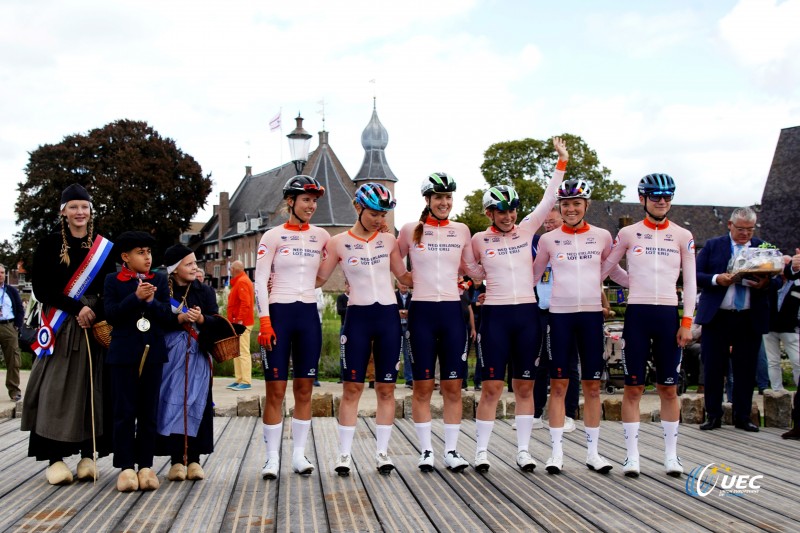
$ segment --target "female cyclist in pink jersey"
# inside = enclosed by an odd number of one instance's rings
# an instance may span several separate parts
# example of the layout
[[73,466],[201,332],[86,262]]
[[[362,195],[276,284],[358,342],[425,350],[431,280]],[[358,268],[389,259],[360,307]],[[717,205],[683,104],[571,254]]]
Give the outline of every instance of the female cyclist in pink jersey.
[[[318,316],[315,290],[316,274],[324,257],[322,252],[329,239],[328,231],[308,224],[317,208],[317,201],[324,193],[324,188],[313,177],[298,175],[288,180],[283,189],[284,197],[289,217],[285,224],[271,229],[263,235],[258,248],[254,286],[260,323],[258,341],[262,348],[262,360],[266,389],[263,419],[263,432],[267,455],[262,472],[263,479],[276,479],[279,472],[279,451],[283,427],[282,406],[286,392],[290,357],[292,358],[294,379],[292,388],[295,401],[294,415],[292,419],[293,453],[292,465],[295,473],[310,474],[314,468],[304,455],[305,445],[311,422],[311,397],[322,345],[321,325]],[[271,291],[267,286],[272,275]]]
[[456,182],[444,172],[432,173],[422,181],[421,192],[426,204],[419,221],[403,225],[398,240],[401,255],[410,259],[414,284],[414,295],[410,304],[408,333],[411,346],[413,377],[412,414],[420,444],[421,455],[418,464],[421,471],[428,472],[434,470],[434,456],[431,441],[431,416],[430,403],[434,386],[434,375],[437,357],[440,364],[441,391],[444,399],[444,462],[448,469],[460,473],[469,463],[456,451],[462,415],[461,386],[467,370],[467,333],[461,306],[458,283],[459,269],[476,278],[483,278],[483,271],[475,261],[470,241],[470,232],[466,225],[448,220],[452,207],[452,194],[456,189]]
[[[540,239],[533,275],[538,280],[550,262],[554,279],[550,304],[551,390],[549,413],[552,453],[546,464],[546,469],[550,474],[560,473],[563,467],[562,439],[565,416],[565,396],[569,381],[569,361],[576,357],[576,352],[580,356],[582,386],[584,393],[584,422],[588,448],[586,464],[590,469],[606,474],[613,466],[597,453],[601,407],[600,400],[600,380],[603,367],[603,312],[601,300],[601,262],[610,254],[612,241],[610,233],[604,229],[591,226],[584,220],[591,194],[590,186],[583,179],[568,179],[558,188],[558,203],[564,223],[561,228],[544,234]],[[625,273],[620,269],[612,273],[613,279],[627,283]]]
[[391,273],[404,285],[412,285],[411,274],[405,269],[394,234],[382,231],[387,213],[396,207],[391,191],[381,184],[368,182],[356,189],[354,205],[359,217],[350,230],[332,237],[326,248],[327,256],[317,275],[317,286],[324,285],[338,263],[350,287],[348,306],[340,342],[340,356],[342,369],[343,393],[339,409],[339,432],[340,447],[335,470],[341,476],[349,475],[351,467],[351,449],[357,418],[359,400],[363,391],[367,365],[372,351],[375,363],[375,388],[377,399],[376,422],[376,464],[380,473],[388,474],[395,468],[387,452],[395,411],[394,393],[401,347],[401,326]]
[[473,252],[485,271],[486,291],[478,340],[482,370],[482,392],[476,415],[476,453],[474,466],[480,473],[489,470],[488,446],[496,414],[496,408],[503,390],[506,367],[510,362],[513,370],[512,381],[516,402],[515,413],[518,447],[516,462],[523,471],[532,472],[536,464],[528,450],[534,414],[533,390],[536,357],[541,340],[540,321],[534,292],[533,259],[531,250],[533,237],[554,205],[556,191],[563,178],[569,155],[565,143],[557,137],[552,140],[559,157],[556,168],[541,201],[534,211],[517,226],[516,222],[519,199],[514,188],[502,185],[493,187],[484,193],[483,200],[486,216],[493,222],[487,230],[476,234],[472,239]]

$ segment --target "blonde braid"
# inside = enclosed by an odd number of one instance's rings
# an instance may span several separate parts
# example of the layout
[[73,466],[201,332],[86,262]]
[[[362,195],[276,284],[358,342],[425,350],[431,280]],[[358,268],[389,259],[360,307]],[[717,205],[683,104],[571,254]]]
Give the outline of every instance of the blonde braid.
[[90,249],[92,247],[93,239],[93,229],[94,221],[93,217],[90,217],[88,229],[87,240],[81,244],[81,247]]
[[60,255],[60,262],[65,264],[68,268],[70,264],[70,259],[68,253],[69,247],[66,236],[65,225],[65,217],[62,217],[61,221],[61,225],[62,245]]

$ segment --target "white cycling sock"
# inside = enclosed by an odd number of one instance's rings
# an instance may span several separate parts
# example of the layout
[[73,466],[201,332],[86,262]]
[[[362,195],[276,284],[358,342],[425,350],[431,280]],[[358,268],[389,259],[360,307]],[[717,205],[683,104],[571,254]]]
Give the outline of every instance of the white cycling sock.
[[638,441],[638,437],[640,422],[636,422],[634,423],[623,423],[623,431],[625,440],[625,444],[628,458],[639,460]]

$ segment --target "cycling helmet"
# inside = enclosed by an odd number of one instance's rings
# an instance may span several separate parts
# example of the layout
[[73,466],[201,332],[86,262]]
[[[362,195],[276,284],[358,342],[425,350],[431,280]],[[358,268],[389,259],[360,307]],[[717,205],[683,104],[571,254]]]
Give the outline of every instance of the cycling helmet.
[[421,194],[424,196],[428,196],[437,193],[441,193],[456,192],[456,182],[444,172],[437,172],[431,174],[423,180],[421,187]]
[[306,175],[296,175],[287,181],[283,188],[283,192],[284,198],[301,194],[313,194],[319,197],[323,195],[325,190],[316,179]]
[[487,190],[483,196],[483,205],[484,209],[495,209],[501,211],[507,211],[519,207],[519,196],[513,187],[505,185],[498,185]]
[[638,195],[643,196],[653,195],[656,196],[670,196],[674,195],[675,189],[675,184],[673,178],[666,174],[655,173],[644,176],[640,181],[638,187]]
[[390,190],[382,184],[372,182],[368,182],[360,186],[356,191],[355,196],[355,202],[363,207],[377,211],[390,211],[395,208],[396,203]]
[[570,178],[561,183],[557,192],[557,199],[559,200],[563,199],[582,198],[587,200],[591,198],[591,186],[585,180],[576,178]]

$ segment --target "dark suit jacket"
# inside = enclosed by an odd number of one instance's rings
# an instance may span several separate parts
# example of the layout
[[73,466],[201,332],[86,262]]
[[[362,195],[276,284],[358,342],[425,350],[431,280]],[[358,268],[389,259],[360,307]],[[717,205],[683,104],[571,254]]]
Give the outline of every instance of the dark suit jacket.
[[770,332],[782,332],[780,333],[794,332],[798,324],[798,312],[800,309],[800,286],[794,284],[794,280],[790,280],[792,285],[785,297],[780,310],[778,308],[778,294],[782,287],[775,291],[770,291]]
[[[724,298],[728,288],[711,284],[714,275],[727,272],[728,264],[732,256],[731,237],[727,234],[708,241],[698,254],[696,264],[696,272],[698,288],[702,289],[695,320],[699,325],[709,324],[716,314]],[[769,329],[769,290],[750,290],[750,305],[754,329],[761,333],[767,333]],[[758,246],[762,241],[754,237],[750,242],[750,246]],[[780,285],[778,281],[773,279],[771,290]]]
[[412,297],[412,293],[410,291],[407,293],[406,302],[404,306],[401,298],[399,290],[395,291],[396,296],[397,304],[400,310],[409,309]]
[[9,298],[11,302],[14,315],[14,324],[18,331],[21,329],[23,324],[25,312],[21,298],[17,289],[11,286],[6,282],[3,288],[0,288],[0,294],[5,290],[6,298]]
[[[148,360],[162,363],[167,361],[167,353],[164,338],[164,329],[175,320],[169,304],[169,288],[165,275],[157,274],[148,282],[156,286],[154,301],[149,304],[138,299],[135,294],[138,284],[137,280],[120,281],[115,274],[110,274],[105,278],[104,293],[104,303],[107,321],[112,325],[111,342],[106,358],[106,363],[121,365],[139,365],[145,346],[149,344]],[[140,332],[135,325],[142,316],[150,321],[150,329],[146,332]]]

